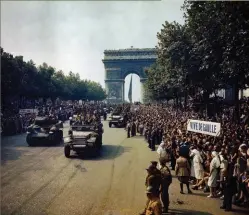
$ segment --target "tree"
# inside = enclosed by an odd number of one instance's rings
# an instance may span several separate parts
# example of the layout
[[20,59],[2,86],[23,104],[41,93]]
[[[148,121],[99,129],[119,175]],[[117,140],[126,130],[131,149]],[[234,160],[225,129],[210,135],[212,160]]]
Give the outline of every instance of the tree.
[[88,87],[86,88],[88,89],[87,96],[88,100],[102,100],[106,98],[106,94],[101,85],[95,82],[91,81],[86,81]]
[[93,81],[81,80],[78,73],[69,72],[69,75],[65,75],[62,70],[56,72],[56,69],[44,63],[40,66],[36,67],[35,63],[31,60],[27,62],[23,61],[23,56],[18,56],[14,57],[11,54],[4,52],[3,48],[1,48],[1,85],[2,103],[7,104],[9,100],[21,100],[26,99],[47,98],[51,98],[54,102],[58,96],[63,99],[80,100],[78,99],[93,100],[102,100],[106,98],[105,92],[101,85]]
[[[213,82],[213,88],[224,88],[233,86],[236,104],[238,104],[238,95],[239,89],[244,89],[247,85],[249,81],[249,73],[247,67],[249,56],[249,31],[248,33],[249,25],[249,13],[248,15],[249,6],[249,2],[190,2],[186,1],[184,7],[186,20],[195,41],[195,47],[194,51],[196,56],[202,56],[200,71],[203,76],[208,78],[205,80],[205,89],[209,89]],[[208,79],[211,75],[213,79]]]
[[199,92],[203,92],[204,101],[208,102],[210,94],[216,90],[233,86],[235,90],[235,97],[238,101],[238,90],[248,87],[249,79],[249,72],[247,68],[247,62],[249,58],[249,2],[209,2],[185,1],[183,7],[185,14],[185,24],[181,25],[175,22],[172,23],[166,22],[158,35],[158,59],[155,66],[151,67],[148,73],[147,89],[155,99],[159,99],[167,96],[182,97],[184,93],[186,99],[188,94],[193,95]]

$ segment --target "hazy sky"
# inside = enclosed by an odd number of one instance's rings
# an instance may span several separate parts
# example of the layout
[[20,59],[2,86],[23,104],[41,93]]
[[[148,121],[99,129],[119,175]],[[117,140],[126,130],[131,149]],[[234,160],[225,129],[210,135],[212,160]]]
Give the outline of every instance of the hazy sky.
[[[104,49],[113,49],[128,48],[132,46],[135,48],[153,48],[157,43],[156,35],[160,30],[164,21],[176,21],[183,24],[183,13],[180,8],[183,4],[183,0],[143,1],[117,1],[80,1],[70,2],[64,1],[60,2],[42,1],[25,1],[21,2],[9,1],[1,2],[1,45],[5,51],[9,52],[15,55],[22,55],[26,61],[32,59],[38,66],[44,62],[54,67],[58,70],[62,70],[67,74],[69,71],[78,72],[83,79],[90,79],[99,82],[104,86],[104,66],[102,61]],[[134,74],[133,81],[133,96],[134,100],[140,99],[140,88],[139,77]],[[125,93],[127,98],[130,76],[126,77]]]

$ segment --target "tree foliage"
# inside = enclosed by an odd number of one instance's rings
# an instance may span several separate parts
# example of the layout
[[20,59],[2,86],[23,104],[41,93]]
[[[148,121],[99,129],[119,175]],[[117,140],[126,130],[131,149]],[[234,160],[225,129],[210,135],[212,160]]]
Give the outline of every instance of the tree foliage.
[[22,56],[14,56],[8,53],[4,52],[3,48],[1,48],[1,93],[3,102],[10,97],[40,98],[50,98],[54,100],[58,97],[63,99],[78,100],[82,99],[87,100],[101,100],[105,99],[106,95],[104,90],[101,85],[95,82],[86,80],[81,80],[79,74],[71,72],[67,75],[64,74],[63,71],[56,71],[56,69],[50,66],[45,63],[37,67],[32,60],[25,62]]
[[161,30],[157,35],[159,43],[157,47],[158,55],[158,59],[155,65],[149,69],[148,74],[147,89],[155,99],[169,98],[173,96],[175,98],[185,94],[193,95],[199,92],[203,92],[207,96],[216,90],[229,87],[234,87],[236,96],[238,94],[238,90],[248,87],[249,81],[249,71],[247,67],[249,56],[249,2],[226,2],[208,1],[204,2],[196,1],[185,1],[183,7],[185,19],[185,24],[181,25],[175,22],[172,23],[166,22]]

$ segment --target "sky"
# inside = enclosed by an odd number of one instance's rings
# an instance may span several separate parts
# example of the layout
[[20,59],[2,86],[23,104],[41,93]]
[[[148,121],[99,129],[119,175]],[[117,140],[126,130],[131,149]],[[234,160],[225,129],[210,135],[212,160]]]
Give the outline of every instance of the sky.
[[[160,30],[164,21],[184,23],[182,8],[183,0],[143,1],[115,1],[19,1],[1,1],[1,46],[7,52],[17,55],[22,55],[26,61],[32,59],[38,66],[44,62],[58,70],[63,70],[66,75],[70,71],[78,73],[82,79],[89,79],[98,82],[104,87],[105,70],[102,62],[104,50],[109,49],[135,48],[154,48],[157,44],[157,39],[156,35]],[[141,99],[140,86],[140,80],[137,75],[133,75],[133,100],[138,101]],[[125,97],[128,98],[128,91],[130,79],[130,74],[125,78]]]

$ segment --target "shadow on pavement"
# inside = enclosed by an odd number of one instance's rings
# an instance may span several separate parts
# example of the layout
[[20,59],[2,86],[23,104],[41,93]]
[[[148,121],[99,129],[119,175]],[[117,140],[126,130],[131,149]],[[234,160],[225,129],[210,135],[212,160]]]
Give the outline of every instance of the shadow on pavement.
[[136,135],[137,136],[130,137],[130,139],[144,139],[144,136]]
[[36,143],[36,144],[32,146],[28,146],[28,144],[25,145],[30,148],[41,147],[62,147],[60,148],[64,147],[64,143],[62,142],[58,144],[54,143],[56,144],[53,144],[49,143],[51,144],[43,143]]
[[6,165],[4,164],[8,161],[18,160],[22,155],[23,154],[26,152],[27,152],[27,150],[17,149],[14,147],[10,147],[6,148],[1,148],[1,165]]
[[129,152],[131,149],[131,147],[122,146],[118,145],[103,145],[100,154],[101,155],[95,156],[87,153],[81,154],[72,153],[71,157],[69,158],[74,159],[91,160],[111,160],[116,158],[120,156],[124,153]]
[[[236,214],[240,214],[244,215],[248,214],[249,210],[245,208],[236,208],[238,207],[234,208],[233,209],[231,212],[225,212],[225,211],[221,209],[217,209],[217,213],[213,214],[208,212],[204,212],[192,210],[181,209],[183,210],[177,209],[169,209],[169,211],[168,213],[164,213],[161,215],[211,215],[226,214],[230,215],[229,214],[233,215]],[[220,210],[220,214],[219,212]]]
[[194,190],[193,189],[191,194],[187,194],[189,195],[200,196],[206,197],[210,194],[208,193],[204,193],[203,191],[201,192],[202,191],[197,192]]
[[218,214],[213,214],[211,213],[198,211],[192,210],[188,210],[182,209],[184,210],[174,209],[169,209],[169,212],[167,213],[163,213],[163,215],[216,215]]
[[8,161],[12,161],[17,160],[24,154],[31,151],[37,147],[47,149],[45,148],[52,147],[61,147],[61,149],[64,145],[63,143],[57,144],[35,144],[35,146],[28,146],[28,145],[25,140],[22,140],[16,144],[13,144],[13,140],[12,142],[11,139],[7,140],[8,141],[1,139],[1,142],[4,144],[1,144],[1,165],[3,165]]
[[247,214],[248,215],[249,213],[249,209],[247,208],[241,208],[237,207],[233,209],[232,212],[234,214]]

